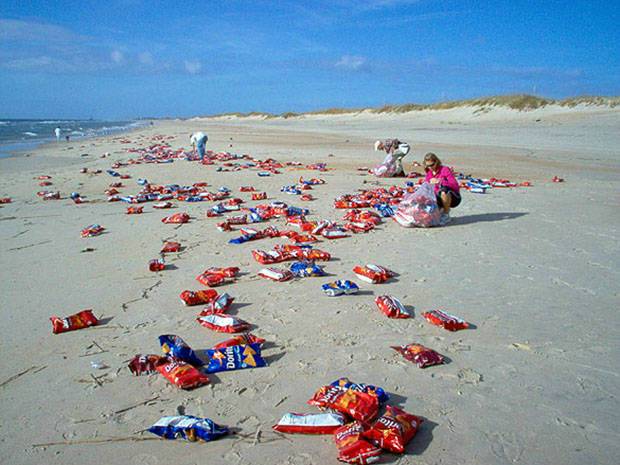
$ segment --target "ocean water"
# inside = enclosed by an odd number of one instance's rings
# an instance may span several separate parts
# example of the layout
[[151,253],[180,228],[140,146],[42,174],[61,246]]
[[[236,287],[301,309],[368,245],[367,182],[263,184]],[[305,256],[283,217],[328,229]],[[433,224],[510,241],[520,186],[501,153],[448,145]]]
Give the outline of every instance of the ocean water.
[[145,120],[135,121],[128,120],[124,121],[78,120],[37,120],[15,119],[0,119],[0,157],[6,157],[15,152],[32,149],[43,143],[57,140],[54,131],[58,126],[61,130],[61,142],[66,145],[66,135],[72,141],[92,137],[118,133],[150,124],[150,122]]

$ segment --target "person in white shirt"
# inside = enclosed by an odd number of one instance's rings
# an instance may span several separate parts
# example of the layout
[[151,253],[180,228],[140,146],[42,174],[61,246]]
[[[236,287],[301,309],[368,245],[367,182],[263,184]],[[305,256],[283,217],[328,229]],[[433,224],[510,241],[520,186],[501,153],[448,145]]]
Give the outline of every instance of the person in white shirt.
[[56,127],[54,131],[57,141],[58,142],[60,141],[61,131],[60,127]]
[[207,135],[202,132],[197,132],[190,135],[190,141],[195,151],[197,150],[199,156],[202,161],[205,155],[205,151],[206,143],[208,139]]
[[402,159],[410,152],[410,146],[406,142],[402,142],[397,139],[390,139],[383,141],[376,141],[374,145],[375,151],[385,151],[387,155],[383,163],[374,169],[375,175],[382,177],[393,177],[404,176],[406,175],[403,168]]

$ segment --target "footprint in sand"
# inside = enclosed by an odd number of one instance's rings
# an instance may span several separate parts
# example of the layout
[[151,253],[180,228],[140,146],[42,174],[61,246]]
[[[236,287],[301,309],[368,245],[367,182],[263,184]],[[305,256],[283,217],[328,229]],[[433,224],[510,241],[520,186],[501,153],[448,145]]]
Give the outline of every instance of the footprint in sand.
[[457,375],[461,383],[466,384],[472,384],[476,385],[483,381],[483,376],[479,373],[474,370],[469,368],[459,370]]
[[519,461],[523,453],[524,449],[523,443],[515,433],[493,433],[485,435],[490,442],[490,447],[493,454],[498,458],[505,461],[515,463]]

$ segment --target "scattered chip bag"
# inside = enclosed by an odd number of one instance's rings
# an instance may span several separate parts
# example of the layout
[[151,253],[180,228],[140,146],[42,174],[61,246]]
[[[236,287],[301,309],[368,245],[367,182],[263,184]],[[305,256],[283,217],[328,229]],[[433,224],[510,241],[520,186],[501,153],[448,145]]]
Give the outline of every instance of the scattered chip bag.
[[163,417],[148,429],[148,431],[165,439],[184,439],[191,442],[202,441],[208,442],[231,433],[227,427],[221,426],[206,418],[200,418],[192,416],[184,415],[178,416]]
[[243,333],[234,336],[213,346],[213,349],[220,349],[224,348],[238,345],[263,344],[266,340],[249,333]]
[[178,360],[183,361],[195,366],[201,366],[205,364],[205,362],[199,358],[196,354],[183,339],[175,335],[159,335],[159,340],[163,353],[170,357],[173,357]]
[[148,354],[149,355],[137,354],[128,364],[128,368],[134,375],[139,376],[146,374],[150,374],[157,373],[157,364],[161,362],[163,357],[159,356],[160,355]]
[[168,224],[181,224],[189,222],[190,218],[189,214],[185,213],[186,212],[182,212],[180,213],[176,213],[172,215],[162,218],[161,222]]
[[423,419],[417,416],[408,413],[403,410],[393,406],[388,405],[386,413],[379,418],[377,420],[372,427],[362,433],[363,437],[379,447],[394,453],[402,454],[407,444],[415,435]]
[[127,208],[126,213],[127,214],[142,214],[143,212],[143,206],[131,206]]
[[215,314],[222,314],[227,312],[230,308],[235,299],[228,294],[229,293],[224,293],[218,297],[207,304],[205,311]]
[[390,347],[403,355],[408,360],[417,364],[419,368],[424,368],[444,363],[444,357],[435,351],[420,344],[414,343],[402,346],[392,346]]
[[299,413],[286,413],[272,428],[280,433],[303,434],[331,434],[345,423],[345,417],[339,413],[297,414]]
[[348,463],[355,464],[364,465],[373,463],[379,460],[382,450],[363,439],[362,434],[366,429],[362,423],[358,421],[354,421],[335,430],[334,435],[334,441],[339,451],[338,460]]
[[411,316],[410,312],[406,310],[406,309],[399,300],[392,296],[385,295],[375,297],[375,302],[380,311],[390,318],[397,318],[401,319],[406,318],[410,318]]
[[381,266],[373,264],[368,264],[364,266],[358,266],[354,267],[353,271],[359,279],[366,282],[374,284],[383,283],[387,281],[387,280],[394,275],[393,272]]
[[164,259],[153,259],[149,261],[149,270],[153,272],[163,271],[164,270],[166,266],[164,261],[162,260]]
[[82,329],[91,326],[95,326],[100,322],[93,314],[90,308],[64,318],[62,318],[55,316],[50,317],[52,324],[54,334],[59,334],[65,332]]
[[345,294],[354,294],[359,291],[359,287],[354,282],[347,280],[339,280],[329,283],[323,284],[322,287],[323,292],[329,296],[339,296]]
[[291,271],[285,269],[271,268],[265,268],[258,271],[258,276],[275,281],[281,282],[291,280],[294,276]]
[[166,242],[165,242],[160,252],[160,253],[164,254],[165,253],[172,253],[179,252],[181,247],[181,243],[172,241],[168,241]]
[[217,291],[210,289],[204,289],[206,290],[193,291],[185,290],[181,292],[180,296],[179,296],[186,306],[192,306],[210,303],[218,297]]
[[336,410],[349,416],[354,419],[364,422],[368,422],[374,418],[378,413],[379,405],[378,397],[374,394],[357,391],[339,386],[333,386],[330,385],[321,387],[307,403],[323,409],[331,409]]
[[379,403],[383,404],[389,400],[389,396],[383,388],[370,385],[363,383],[355,383],[350,380],[346,377],[343,377],[338,379],[331,383],[331,386],[338,386],[349,389],[366,393],[370,393],[375,395],[378,397]]
[[440,326],[447,330],[452,331],[456,331],[469,328],[469,323],[457,317],[444,312],[439,310],[433,310],[422,314],[423,317],[430,323],[434,325]]
[[261,192],[259,193],[252,193],[251,198],[254,201],[267,199],[267,193],[265,192]]
[[193,366],[183,361],[164,357],[156,366],[157,371],[165,377],[169,382],[182,389],[192,389],[209,383],[209,378]]
[[300,277],[318,277],[325,276],[325,272],[322,267],[312,262],[306,261],[300,261],[294,262],[290,265],[290,270],[295,276]]
[[102,234],[105,229],[105,228],[101,226],[98,224],[93,224],[88,226],[81,231],[81,237],[93,237]]
[[263,367],[267,365],[261,354],[261,348],[260,344],[251,344],[247,345],[237,345],[216,349],[212,349],[206,350],[206,354],[209,360],[206,370],[207,373],[214,373],[224,371],[229,371],[242,369]]
[[250,324],[240,319],[228,316],[224,316],[206,311],[203,311],[197,320],[201,325],[215,331],[219,332],[234,333],[248,331]]

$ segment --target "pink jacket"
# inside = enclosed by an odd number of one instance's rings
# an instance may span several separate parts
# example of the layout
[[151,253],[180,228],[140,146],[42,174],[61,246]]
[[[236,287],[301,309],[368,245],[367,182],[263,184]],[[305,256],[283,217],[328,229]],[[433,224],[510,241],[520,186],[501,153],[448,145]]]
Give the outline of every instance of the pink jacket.
[[459,193],[459,184],[456,179],[452,171],[448,166],[442,166],[437,174],[434,174],[432,170],[428,170],[425,177],[425,182],[430,182],[430,179],[437,178],[441,181],[433,186],[436,193],[440,190],[440,186],[444,186],[457,193]]

